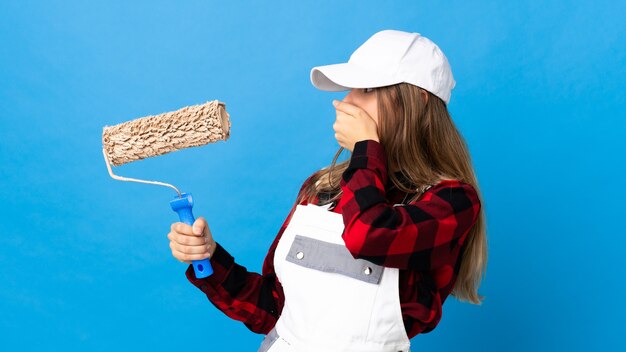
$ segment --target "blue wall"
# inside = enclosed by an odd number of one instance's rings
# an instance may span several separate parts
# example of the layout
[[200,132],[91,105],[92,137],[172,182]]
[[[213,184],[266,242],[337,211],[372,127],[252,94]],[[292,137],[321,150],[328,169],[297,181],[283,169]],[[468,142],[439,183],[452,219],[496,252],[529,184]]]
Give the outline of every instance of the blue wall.
[[489,263],[480,293],[487,297],[482,306],[460,303],[451,296],[444,306],[444,317],[435,331],[413,338],[413,350],[518,351],[579,351],[624,349],[624,240],[625,158],[626,5],[615,1],[511,1],[461,1],[429,2],[411,0],[387,4],[364,1],[272,1],[243,3],[224,1],[3,1],[0,5],[0,285],[0,350],[168,350],[253,351],[263,339],[221,313],[184,276],[185,265],[172,258],[166,235],[176,217],[167,204],[173,193],[167,189],[114,181],[108,176],[101,153],[101,127],[216,99],[226,102],[232,123],[231,140],[120,166],[117,174],[172,182],[196,197],[195,214],[207,217],[214,236],[248,269],[259,272],[265,253],[287,214],[306,175],[330,163],[339,145],[333,137],[334,110],[330,101],[346,94],[317,91],[308,81],[311,67],[346,61],[353,50],[379,29],[415,31],[435,41],[449,58],[457,82],[448,108],[469,145],[480,184],[488,223]]

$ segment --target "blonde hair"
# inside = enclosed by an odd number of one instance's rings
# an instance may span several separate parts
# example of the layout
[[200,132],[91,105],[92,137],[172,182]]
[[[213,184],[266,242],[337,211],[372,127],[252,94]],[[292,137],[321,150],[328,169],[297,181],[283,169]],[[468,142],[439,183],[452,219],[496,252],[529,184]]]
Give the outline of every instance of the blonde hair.
[[[464,139],[457,129],[450,116],[443,100],[422,88],[406,83],[401,83],[393,85],[375,88],[378,100],[378,137],[387,154],[388,170],[398,170],[412,185],[418,185],[418,189],[410,189],[396,177],[395,172],[388,172],[390,181],[401,191],[407,193],[416,193],[407,203],[415,201],[422,195],[429,185],[433,185],[444,179],[455,179],[472,185],[482,201],[476,177],[473,169],[470,155]],[[484,297],[477,292],[487,265],[487,247],[485,214],[482,205],[476,222],[468,234],[464,244],[466,248],[459,258],[462,262],[452,293],[458,300],[480,305]],[[322,193],[330,194],[329,203],[338,200],[342,194],[340,183],[342,175],[349,163],[349,159],[337,164],[336,160],[343,150],[342,146],[335,155],[331,165],[315,172],[297,200],[311,202]]]

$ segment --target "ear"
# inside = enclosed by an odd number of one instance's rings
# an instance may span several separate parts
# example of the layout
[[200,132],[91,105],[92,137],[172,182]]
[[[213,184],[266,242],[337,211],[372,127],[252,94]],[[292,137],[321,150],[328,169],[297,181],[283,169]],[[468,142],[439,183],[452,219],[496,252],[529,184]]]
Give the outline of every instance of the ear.
[[429,99],[428,92],[426,90],[422,89],[421,88],[420,92],[423,96],[423,99],[425,102],[426,105],[428,102],[428,97]]

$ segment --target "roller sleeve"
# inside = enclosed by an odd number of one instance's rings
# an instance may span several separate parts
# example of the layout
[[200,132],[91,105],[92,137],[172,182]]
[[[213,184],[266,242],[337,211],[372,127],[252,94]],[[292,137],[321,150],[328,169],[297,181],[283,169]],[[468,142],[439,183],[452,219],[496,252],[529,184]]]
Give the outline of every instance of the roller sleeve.
[[229,138],[231,125],[228,114],[225,109],[225,103],[214,100],[203,104],[188,106],[175,111],[144,117],[112,126],[104,126],[102,138],[103,146],[109,160],[114,167],[138,160],[161,155],[185,148],[199,146],[219,141],[225,141]]

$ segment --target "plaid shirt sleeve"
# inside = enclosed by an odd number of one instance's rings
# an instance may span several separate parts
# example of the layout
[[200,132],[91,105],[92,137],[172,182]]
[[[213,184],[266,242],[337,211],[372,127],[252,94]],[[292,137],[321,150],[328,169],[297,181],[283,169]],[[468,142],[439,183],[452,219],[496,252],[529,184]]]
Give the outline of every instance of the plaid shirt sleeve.
[[[210,260],[214,273],[208,277],[199,279],[195,277],[193,265],[189,265],[185,273],[188,280],[202,291],[213,305],[232,319],[243,322],[247,328],[256,333],[267,334],[273,328],[281,313],[284,303],[284,295],[282,287],[276,276],[274,269],[274,253],[279,240],[287,225],[291,216],[296,209],[295,203],[270,247],[263,264],[262,274],[248,272],[246,268],[236,263],[231,255],[218,243],[215,251]],[[310,176],[301,187],[300,193],[308,183]]]
[[408,204],[395,206],[387,202],[385,188],[387,181],[387,161],[384,147],[376,140],[361,140],[355,144],[349,165],[342,176],[341,185],[343,193],[340,202],[345,228],[342,236],[348,249],[355,258],[362,258],[383,266],[417,270],[435,270],[444,266],[454,265],[459,253],[458,249],[463,243],[467,234],[476,220],[480,207],[479,199],[473,187],[466,183],[454,180],[446,180],[427,190],[421,198]]

